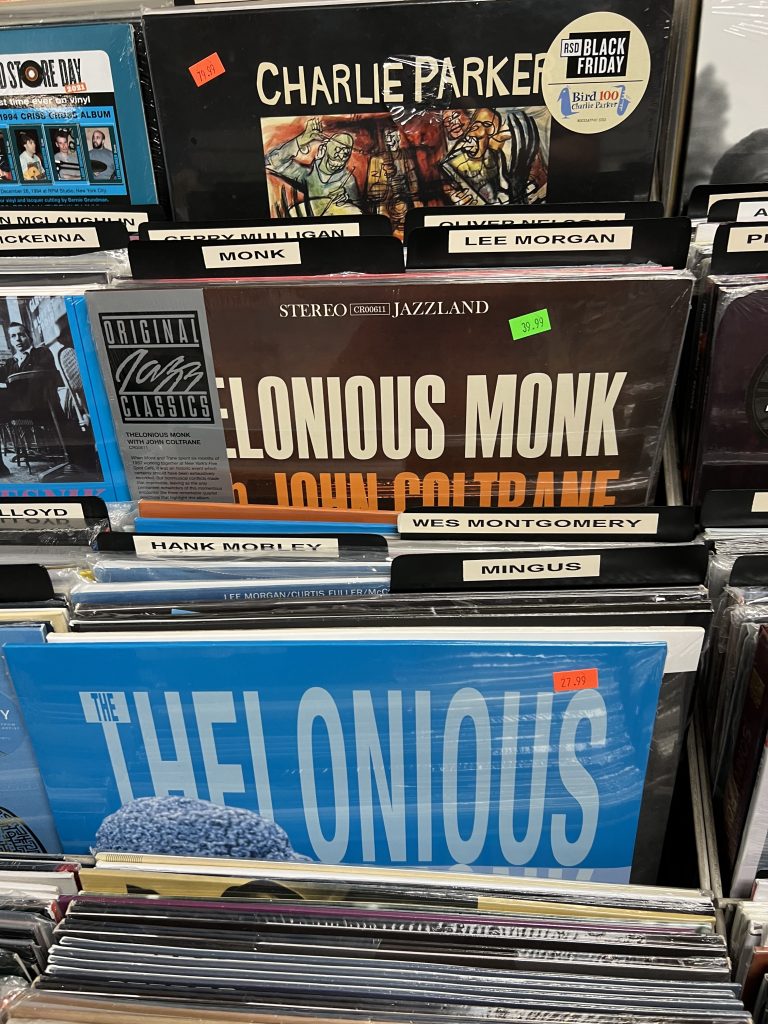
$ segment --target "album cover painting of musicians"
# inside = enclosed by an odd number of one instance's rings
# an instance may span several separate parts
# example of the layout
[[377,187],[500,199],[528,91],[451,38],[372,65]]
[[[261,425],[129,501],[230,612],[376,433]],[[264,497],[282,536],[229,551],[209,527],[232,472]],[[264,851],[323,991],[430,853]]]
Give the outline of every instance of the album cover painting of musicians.
[[394,233],[401,237],[408,209],[427,206],[501,206],[539,203],[546,199],[550,117],[546,108],[481,107],[407,112],[395,119],[392,111],[333,115],[263,118],[261,122],[271,216],[317,217],[356,214],[384,214],[391,221]]
[[90,412],[87,405],[80,363],[75,349],[64,297],[59,296],[0,297],[0,488],[9,484],[53,482],[103,478],[96,446]]

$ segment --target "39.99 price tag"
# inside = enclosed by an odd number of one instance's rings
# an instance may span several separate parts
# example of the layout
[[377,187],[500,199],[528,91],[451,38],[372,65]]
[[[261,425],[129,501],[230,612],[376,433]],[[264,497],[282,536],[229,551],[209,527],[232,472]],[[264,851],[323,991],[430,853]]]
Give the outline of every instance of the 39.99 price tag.
[[215,52],[192,65],[188,69],[197,87],[201,86],[226,72],[218,53]]
[[514,340],[519,340],[552,330],[547,308],[509,319],[509,326]]
[[554,692],[564,692],[598,688],[598,668],[593,668],[557,672],[553,673]]

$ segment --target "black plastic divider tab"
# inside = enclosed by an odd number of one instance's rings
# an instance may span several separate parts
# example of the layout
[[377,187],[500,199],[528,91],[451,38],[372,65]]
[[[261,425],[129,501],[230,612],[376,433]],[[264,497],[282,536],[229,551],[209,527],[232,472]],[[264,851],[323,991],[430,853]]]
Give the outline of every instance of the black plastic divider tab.
[[685,218],[645,219],[612,223],[581,222],[576,224],[471,227],[428,227],[414,230],[408,239],[407,270],[437,269],[627,265],[657,265],[678,268],[685,267],[690,246],[691,222]]
[[46,225],[14,225],[0,224],[0,256],[21,257],[39,256],[43,257],[76,255],[127,248],[130,236],[123,222],[92,222],[87,223]]
[[391,592],[464,591],[531,589],[634,587],[698,585],[704,582],[708,559],[707,548],[701,544],[647,547],[564,550],[505,552],[400,555],[392,561]]
[[396,274],[404,272],[403,248],[399,240],[391,236],[370,235],[359,237],[293,239],[277,241],[202,242],[198,241],[139,241],[130,243],[128,249],[133,278],[142,280],[167,278],[172,272],[174,279],[316,276],[343,273],[376,274]]
[[398,516],[398,531],[401,537],[412,539],[508,539],[546,541],[553,543],[557,540],[584,540],[588,537],[596,541],[615,539],[624,542],[636,541],[681,542],[693,540],[696,532],[695,510],[686,506],[668,507],[658,506],[609,509],[564,508],[555,510],[539,509],[409,508]]
[[701,508],[700,518],[703,529],[720,528],[768,528],[768,492],[749,489],[739,489],[737,490],[717,490],[708,492],[704,497]]
[[408,210],[405,223],[405,237],[407,241],[412,231],[423,227],[450,226],[476,227],[551,224],[564,224],[582,222],[599,222],[633,220],[648,218],[662,218],[664,214],[662,202],[657,201],[642,202],[550,203],[539,205],[481,206],[465,207],[450,206],[442,207],[426,207]]
[[156,221],[142,224],[139,229],[139,239],[143,241],[221,241],[232,242],[252,240],[277,241],[305,238],[332,238],[378,236],[391,236],[391,222],[382,215],[361,215],[326,218],[285,218],[218,221],[205,221],[179,224],[174,222]]
[[48,572],[43,566],[34,564],[9,564],[0,566],[0,605],[19,605],[42,602],[53,599],[54,595],[53,587]]

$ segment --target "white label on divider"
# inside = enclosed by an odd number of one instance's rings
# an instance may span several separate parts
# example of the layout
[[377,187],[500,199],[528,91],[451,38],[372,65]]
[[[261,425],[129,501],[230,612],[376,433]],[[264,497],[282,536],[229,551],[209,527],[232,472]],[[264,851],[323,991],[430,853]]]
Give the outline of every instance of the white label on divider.
[[600,576],[600,555],[549,557],[545,555],[537,557],[466,560],[462,563],[464,582],[494,581],[518,579],[528,580],[535,579],[570,579]]
[[698,245],[703,244],[713,244],[716,232],[719,226],[718,222],[706,222],[697,225],[694,238],[694,242]]
[[257,558],[286,556],[301,557],[337,558],[339,554],[338,540],[334,538],[320,538],[297,535],[291,536],[245,536],[235,537],[164,535],[134,535],[134,546],[136,554],[145,558],[194,557],[224,557],[234,555],[245,555]]
[[74,249],[99,247],[98,230],[93,227],[47,227],[43,225],[30,228],[20,228],[16,231],[0,233],[0,250],[20,250],[31,249],[38,250],[67,248]]
[[768,198],[756,201],[741,202],[738,204],[736,221],[752,221],[768,219]]
[[739,252],[768,251],[768,228],[764,229],[754,226],[746,227],[732,227],[729,232],[727,248],[728,252]]
[[627,226],[606,228],[594,227],[585,228],[574,226],[564,228],[544,226],[535,231],[518,232],[514,230],[492,229],[471,229],[450,231],[448,243],[449,253],[505,252],[509,253],[532,252],[557,252],[577,249],[588,251],[625,251],[631,249],[634,228]]
[[85,527],[86,522],[81,504],[76,502],[51,502],[43,504],[32,504],[21,501],[9,502],[0,503],[0,528],[12,526],[17,527],[23,524],[40,523],[45,525],[56,524],[65,524],[70,527]]
[[140,224],[148,222],[150,216],[145,212],[102,210],[97,209],[91,210],[51,209],[47,210],[0,210],[0,226],[22,225],[27,226],[73,224],[77,223],[122,222],[130,233],[136,233]]
[[600,535],[609,534],[657,534],[659,518],[658,513],[626,513],[596,514],[589,512],[582,513],[532,514],[479,513],[456,513],[444,516],[435,516],[430,514],[401,513],[398,518],[398,533],[405,534],[421,532],[428,534],[460,534],[468,532],[496,535],[557,534],[578,532],[582,534]]
[[711,210],[715,203],[722,200],[737,199],[743,200],[752,198],[757,199],[766,199],[766,193],[764,188],[763,190],[750,192],[751,191],[723,193],[711,195],[708,199],[707,211]]
[[255,245],[235,244],[219,246],[203,246],[204,267],[211,269],[237,268],[243,266],[276,266],[301,264],[300,245],[296,240],[280,243],[267,243]]
[[347,237],[360,235],[360,224],[330,224],[326,226],[280,225],[273,227],[268,226],[213,228],[193,228],[187,227],[159,228],[149,228],[147,234],[148,240],[206,240],[233,241],[237,240],[272,241],[303,238]]
[[539,213],[529,212],[491,214],[480,217],[476,214],[465,214],[454,212],[442,214],[429,214],[424,216],[424,227],[451,226],[482,227],[490,225],[526,225],[585,222],[589,221],[606,222],[623,221],[627,218],[624,213],[598,213],[564,212]]
[[768,512],[768,492],[756,492],[753,498],[751,510],[752,513],[763,513]]

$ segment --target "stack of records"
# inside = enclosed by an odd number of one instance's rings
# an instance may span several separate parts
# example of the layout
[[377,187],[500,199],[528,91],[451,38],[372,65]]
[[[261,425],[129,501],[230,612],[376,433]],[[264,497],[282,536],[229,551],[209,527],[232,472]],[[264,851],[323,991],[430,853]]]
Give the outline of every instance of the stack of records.
[[13,994],[24,989],[44,972],[53,938],[54,925],[61,920],[66,904],[80,889],[79,871],[81,865],[68,859],[35,854],[0,854],[0,1001],[4,1001]]
[[[509,1020],[522,1022],[568,1020],[584,1024],[599,1024],[609,1015],[621,1020],[645,1017],[705,1024],[750,1022],[731,983],[725,941],[714,932],[714,909],[709,895],[696,891],[517,880],[457,873],[326,868],[301,864],[196,862],[178,858],[167,860],[104,854],[95,871],[82,877],[87,891],[71,902],[66,918],[57,928],[48,968],[30,997],[11,1007],[10,1020],[212,1020],[307,1021],[321,1018],[352,1021]],[[186,881],[185,897],[146,895],[166,876]],[[209,872],[218,872],[219,898],[197,884]],[[226,887],[241,886],[241,896]]]
[[708,649],[702,669],[700,693],[706,734],[710,737],[710,769],[726,887],[732,896],[748,897],[757,873],[768,866],[768,820],[765,813],[768,764],[764,751],[768,733],[768,527],[761,491],[710,492],[703,508],[704,536],[711,549],[707,583],[716,610]]

